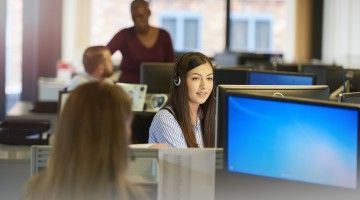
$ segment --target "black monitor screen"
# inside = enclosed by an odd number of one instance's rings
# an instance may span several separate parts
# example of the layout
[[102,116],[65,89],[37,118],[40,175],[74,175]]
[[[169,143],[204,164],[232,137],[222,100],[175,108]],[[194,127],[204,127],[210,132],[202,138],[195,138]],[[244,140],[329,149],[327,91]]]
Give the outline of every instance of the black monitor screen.
[[236,93],[230,93],[226,95],[227,110],[225,124],[226,128],[227,142],[225,149],[226,167],[229,172],[241,173],[259,176],[331,186],[355,189],[357,188],[358,129],[358,108],[348,105],[341,105],[324,101],[319,101],[289,98],[278,98],[266,96],[259,96]]
[[250,67],[227,67],[223,68],[218,68],[214,70],[214,81],[216,86],[220,84],[235,84],[242,85],[247,84],[248,81],[247,80],[248,74],[251,69]]
[[326,66],[320,65],[302,65],[302,72],[307,73],[311,73],[316,75],[316,84],[326,84]]
[[145,62],[141,64],[140,69],[140,82],[141,84],[145,84],[148,86],[147,89],[147,93],[166,93],[166,94],[170,93],[170,91],[172,80],[174,65],[174,63],[151,62],[150,62]]
[[284,63],[278,63],[277,65],[276,63],[275,69],[276,67],[276,71],[280,71],[293,72],[299,72],[299,71],[298,67],[299,68],[298,64]]
[[292,73],[269,71],[253,71],[249,72],[248,84],[253,85],[311,85],[315,84],[315,75],[310,74]]
[[343,85],[344,74],[344,70],[343,68],[339,66],[327,65],[313,65],[310,64],[306,65],[302,65],[302,72],[307,73],[311,73],[316,75],[316,84],[322,85],[324,84],[328,85],[330,89],[330,93],[331,93]]

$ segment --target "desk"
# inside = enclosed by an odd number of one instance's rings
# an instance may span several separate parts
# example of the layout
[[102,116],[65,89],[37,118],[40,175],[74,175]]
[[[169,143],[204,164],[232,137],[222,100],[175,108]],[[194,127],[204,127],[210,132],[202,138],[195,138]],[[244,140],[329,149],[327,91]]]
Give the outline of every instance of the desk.
[[[131,161],[128,166],[127,177],[129,181],[142,185],[148,193],[151,198],[160,200],[167,199],[174,194],[183,194],[188,197],[182,198],[191,200],[198,199],[202,196],[209,197],[205,199],[214,199],[215,176],[214,176],[215,168],[222,169],[222,160],[223,156],[222,149],[160,149],[136,148],[130,147],[130,155]],[[32,173],[36,173],[47,165],[47,161],[51,147],[49,146],[32,146],[32,159],[31,168]]]
[[0,144],[0,199],[19,199],[23,186],[23,185],[30,175],[30,146],[16,146],[4,145]]
[[[19,146],[1,145],[0,143],[0,199],[19,199],[23,185],[30,176],[31,172],[31,147],[27,146]],[[145,190],[149,193],[152,198],[157,196],[158,175],[159,171],[157,162],[158,162],[159,149],[152,149],[130,148],[131,161],[128,170],[127,175],[130,180],[145,186]],[[222,150],[218,149],[216,152],[216,158],[217,168],[222,167]],[[50,146],[37,146],[48,155]],[[41,162],[43,165],[38,167],[42,168],[46,162],[46,159]]]
[[5,120],[10,119],[8,120],[14,119],[33,120],[48,120],[50,123],[50,127],[49,132],[50,134],[54,133],[54,129],[56,124],[57,115],[54,113],[39,113],[31,112],[31,111],[34,107],[33,102],[19,101],[10,109],[5,118]]
[[[42,113],[30,112],[34,107],[33,103],[29,102],[19,101],[15,105],[7,114],[5,119],[9,119],[40,120],[47,120],[50,122],[50,126],[49,133],[53,134],[55,130],[57,115],[56,113]],[[137,144],[142,144],[148,142],[148,138],[149,130],[152,120],[156,113],[156,112],[137,111],[133,113],[134,115],[132,126],[132,143]]]

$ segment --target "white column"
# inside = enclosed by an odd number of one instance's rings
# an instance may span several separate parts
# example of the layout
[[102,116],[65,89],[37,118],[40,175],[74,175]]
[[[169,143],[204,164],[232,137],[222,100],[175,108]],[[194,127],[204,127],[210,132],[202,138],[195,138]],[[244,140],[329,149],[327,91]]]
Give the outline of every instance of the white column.
[[90,16],[91,8],[91,1],[87,0],[63,0],[63,20],[62,29],[63,33],[62,44],[62,59],[67,62],[69,62],[78,70],[82,70],[82,54],[86,47],[90,46],[91,22],[91,14]]
[[294,0],[287,0],[286,2],[286,6],[287,14],[286,12],[287,17],[286,24],[287,29],[286,32],[286,41],[285,48],[283,54],[284,59],[288,62],[293,62],[295,58],[295,27],[296,21],[295,17],[296,13],[296,1]]

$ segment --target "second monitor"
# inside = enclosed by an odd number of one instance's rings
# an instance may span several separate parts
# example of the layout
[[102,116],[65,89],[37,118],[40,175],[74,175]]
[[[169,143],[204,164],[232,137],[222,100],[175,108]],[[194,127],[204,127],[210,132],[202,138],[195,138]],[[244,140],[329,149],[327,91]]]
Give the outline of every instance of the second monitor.
[[316,84],[316,76],[313,74],[300,73],[290,72],[268,71],[250,71],[248,77],[248,84],[251,85],[312,85]]
[[140,69],[140,82],[141,84],[145,84],[148,86],[147,91],[149,93],[162,93],[169,94],[170,92],[174,66],[174,63],[158,62],[145,62],[141,64]]

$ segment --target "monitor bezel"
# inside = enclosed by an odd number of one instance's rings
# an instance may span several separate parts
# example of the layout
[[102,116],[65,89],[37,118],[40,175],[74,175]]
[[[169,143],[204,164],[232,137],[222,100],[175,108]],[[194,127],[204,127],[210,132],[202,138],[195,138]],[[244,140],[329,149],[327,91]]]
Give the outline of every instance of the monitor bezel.
[[346,101],[352,98],[359,98],[360,100],[360,92],[351,92],[349,93],[343,93],[339,94],[339,102],[346,103],[350,103],[357,104],[357,103],[349,101]]

